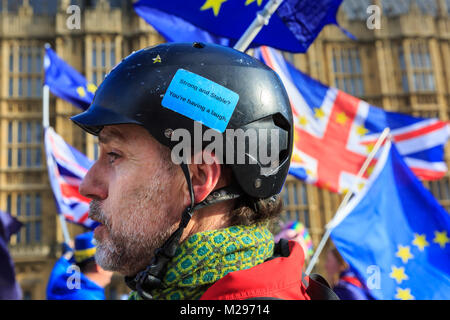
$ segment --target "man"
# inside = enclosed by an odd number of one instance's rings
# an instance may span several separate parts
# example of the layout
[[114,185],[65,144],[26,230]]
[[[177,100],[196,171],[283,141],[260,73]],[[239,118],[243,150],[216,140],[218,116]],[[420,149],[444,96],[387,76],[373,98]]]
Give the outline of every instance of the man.
[[[134,292],[130,298],[142,299],[244,299],[263,297],[286,299],[309,299],[301,272],[304,257],[301,247],[293,242],[284,245],[281,254],[290,258],[269,260],[278,252],[266,222],[280,213],[281,205],[279,194],[288,172],[293,140],[292,114],[286,92],[278,76],[270,69],[254,58],[230,48],[203,43],[183,44],[171,43],[143,49],[130,55],[111,71],[100,86],[89,109],[71,119],[83,129],[99,137],[100,155],[85,177],[80,187],[81,194],[92,199],[89,217],[102,224],[94,230],[97,243],[96,261],[105,269],[121,272]],[[262,148],[272,155],[270,161],[262,158]],[[213,140],[215,148],[207,144]],[[243,131],[248,135],[241,140]]]
[[75,249],[72,256],[71,249],[66,247],[66,251],[63,255],[56,263],[51,273],[47,287],[47,300],[105,300],[104,288],[111,282],[112,272],[103,270],[95,261],[95,254],[96,248],[94,244],[93,232],[87,232],[75,237]]

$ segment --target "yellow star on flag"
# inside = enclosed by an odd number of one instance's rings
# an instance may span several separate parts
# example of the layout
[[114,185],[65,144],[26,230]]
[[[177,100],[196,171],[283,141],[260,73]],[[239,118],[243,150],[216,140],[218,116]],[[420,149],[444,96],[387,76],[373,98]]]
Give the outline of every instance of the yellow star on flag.
[[81,87],[78,87],[76,91],[77,91],[78,95],[81,97],[85,97],[86,95],[85,89],[84,88],[80,86]]
[[159,54],[154,58],[152,59],[153,61],[153,63],[161,63],[161,58]]
[[447,236],[447,231],[440,232],[436,231],[435,232],[435,237],[433,240],[433,242],[439,244],[442,249],[445,248],[446,245],[450,240]]
[[302,159],[298,154],[294,153],[293,152],[292,159],[291,161],[294,162],[299,163],[303,163],[303,160]]
[[425,247],[429,245],[429,243],[427,242],[425,234],[421,235],[420,235],[416,233],[414,235],[414,239],[412,243],[413,244],[418,247],[419,250],[422,251],[423,251]]
[[369,177],[371,175],[373,171],[375,166],[374,165],[370,165],[367,169],[366,172]]
[[349,119],[347,115],[346,116],[345,112],[341,112],[337,114],[336,118],[336,122],[342,125],[346,125],[345,124],[348,120]]
[[405,273],[404,267],[400,267],[398,268],[394,266],[392,266],[392,272],[388,275],[392,278],[395,279],[398,284],[400,284],[403,280],[407,280],[408,278],[408,277]]
[[90,82],[87,86],[87,91],[93,93],[94,95],[95,91],[96,93],[97,87],[95,84],[91,83]]
[[362,125],[356,127],[356,133],[360,136],[362,137],[363,136],[369,132],[369,130],[367,129]]
[[325,113],[322,108],[317,108],[313,111],[315,112],[315,117],[318,119],[323,119],[321,118],[325,117]]
[[366,145],[366,152],[369,154],[374,148],[374,144],[370,144]]
[[294,130],[294,142],[298,141],[299,137],[298,132],[297,134],[297,130]]
[[401,258],[401,259],[403,263],[407,263],[410,258],[411,260],[414,256],[411,254],[410,250],[410,247],[408,246],[402,247],[404,246],[399,245],[398,248],[398,250],[396,254],[397,257]]
[[360,191],[364,188],[365,184],[366,183],[360,182],[360,184],[359,182],[357,187],[359,191]]
[[246,0],[245,4],[246,6],[256,1],[257,1],[258,6],[260,6],[262,2],[262,0]]
[[304,127],[308,124],[308,121],[306,117],[304,116],[300,116],[299,119],[299,124]]
[[397,292],[395,296],[395,298],[403,300],[413,300],[414,298],[415,297],[411,295],[411,290],[409,288],[405,289],[397,288]]
[[329,189],[331,189],[332,185],[327,181],[324,181],[326,182],[322,182],[324,183],[322,184],[324,188]]
[[209,9],[213,9],[214,15],[217,16],[218,16],[222,3],[226,2],[228,0],[206,0],[206,1],[200,9],[202,11]]

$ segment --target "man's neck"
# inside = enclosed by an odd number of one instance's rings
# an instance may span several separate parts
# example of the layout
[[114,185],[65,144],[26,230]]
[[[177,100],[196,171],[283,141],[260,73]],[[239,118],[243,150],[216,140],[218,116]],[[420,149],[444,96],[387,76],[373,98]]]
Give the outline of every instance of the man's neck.
[[189,223],[185,229],[181,238],[180,242],[182,242],[194,234],[200,232],[221,229],[229,226],[229,213],[231,210],[233,202],[231,201],[224,201],[226,202],[215,204],[210,207],[206,207],[199,210],[194,213]]

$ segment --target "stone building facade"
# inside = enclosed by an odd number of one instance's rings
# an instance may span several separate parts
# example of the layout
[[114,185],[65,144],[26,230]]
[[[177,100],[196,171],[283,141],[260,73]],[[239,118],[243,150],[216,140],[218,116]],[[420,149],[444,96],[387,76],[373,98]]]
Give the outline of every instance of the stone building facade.
[[[62,235],[47,174],[42,129],[42,92],[44,44],[49,43],[59,56],[97,85],[109,70],[132,51],[165,41],[162,37],[134,13],[130,1],[116,0],[69,1],[65,0],[0,0],[0,209],[10,212],[25,224],[20,233],[12,238],[10,249],[15,261],[17,276],[26,299],[45,299],[45,290],[49,274],[60,252]],[[450,1],[446,0],[345,0],[337,16],[341,25],[357,37],[357,41],[349,40],[336,26],[327,26],[306,54],[286,54],[286,58],[294,62],[298,68],[324,83],[334,86],[384,109],[426,117],[437,117],[448,121],[450,100]],[[320,241],[325,223],[331,218],[343,197],[288,177],[282,196],[285,203],[284,220],[299,219],[310,229],[315,246]],[[94,138],[85,134],[68,119],[81,110],[51,94],[50,105],[50,125],[69,143],[94,160],[97,156],[97,145]],[[426,184],[445,207],[450,209],[450,182],[448,174],[444,179]],[[367,28],[367,7],[375,3],[381,10],[380,30]],[[127,291],[120,276],[116,275],[107,290],[108,298],[115,299]],[[69,29],[66,23],[72,12],[66,9],[75,3],[81,10],[80,29]],[[69,225],[69,231],[72,236],[83,231],[80,226]],[[450,160],[446,151],[446,163]],[[323,259],[318,269],[322,270]]]

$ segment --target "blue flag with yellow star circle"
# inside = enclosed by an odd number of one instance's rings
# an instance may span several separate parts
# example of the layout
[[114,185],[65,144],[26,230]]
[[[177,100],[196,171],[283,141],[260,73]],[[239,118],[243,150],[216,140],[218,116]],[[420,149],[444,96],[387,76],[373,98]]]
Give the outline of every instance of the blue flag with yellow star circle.
[[[192,0],[188,1],[174,0],[170,1],[154,0],[140,0],[133,4],[135,11],[169,41],[198,41],[218,43],[225,45],[232,45],[237,42],[251,24],[259,11],[263,10],[269,0]],[[336,14],[343,0],[284,0],[270,19],[268,25],[264,26],[253,41],[252,46],[266,45],[286,51],[304,53],[319,34],[325,25],[332,24],[337,25]],[[341,28],[348,36],[352,36]]]
[[450,217],[448,213],[422,184],[408,167],[395,147],[390,142],[385,146],[367,186],[351,200],[345,208],[336,214],[336,218],[331,221],[329,227],[334,228],[331,233],[332,240],[342,256],[359,275],[377,299],[425,300],[450,299]]
[[45,79],[44,84],[48,86],[51,92],[55,95],[71,103],[80,109],[85,110],[90,106],[97,88],[95,84],[90,83],[76,70],[62,59],[52,50],[50,46],[46,46],[45,51],[44,63],[45,75]]

